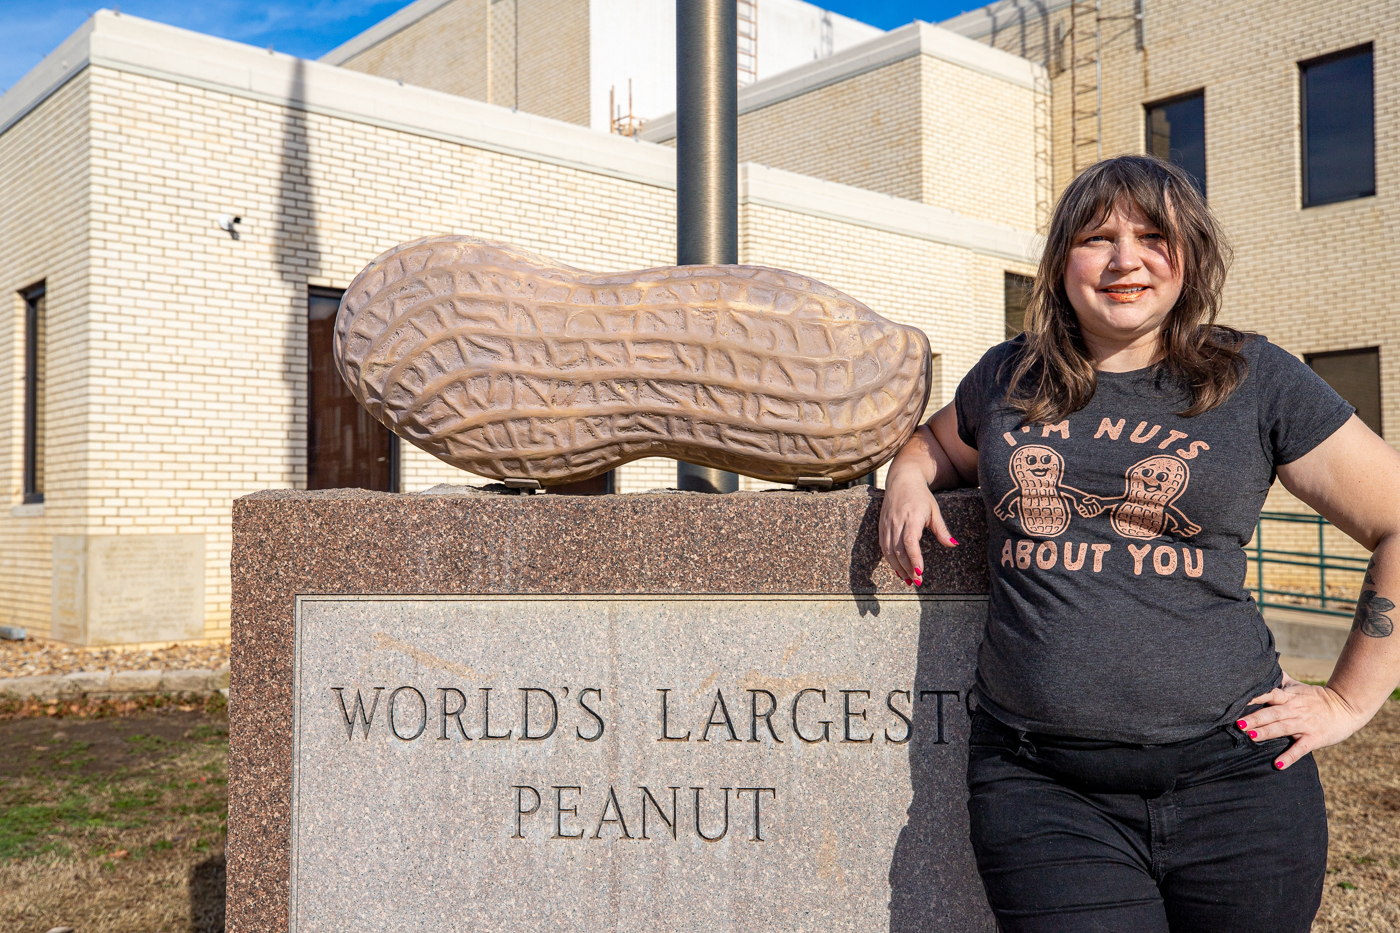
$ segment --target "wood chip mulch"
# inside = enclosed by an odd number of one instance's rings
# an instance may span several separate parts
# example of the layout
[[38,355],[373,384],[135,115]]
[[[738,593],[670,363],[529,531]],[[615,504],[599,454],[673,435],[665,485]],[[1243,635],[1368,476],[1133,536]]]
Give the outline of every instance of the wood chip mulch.
[[23,641],[0,641],[0,678],[62,674],[109,669],[113,671],[218,669],[229,662],[229,647],[228,643],[204,644],[174,644],[155,650],[126,650],[118,648],[82,648],[59,643],[27,639]]
[[227,710],[227,702],[221,694],[188,694],[153,693],[128,696],[81,696],[70,698],[24,698],[0,697],[0,723],[43,717],[59,719],[102,719],[114,717],[131,716],[150,711],[203,711],[212,715]]

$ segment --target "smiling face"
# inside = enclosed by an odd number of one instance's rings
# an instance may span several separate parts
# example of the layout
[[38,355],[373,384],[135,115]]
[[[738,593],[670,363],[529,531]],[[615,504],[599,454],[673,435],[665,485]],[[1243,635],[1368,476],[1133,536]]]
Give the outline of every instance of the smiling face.
[[1032,445],[1016,449],[1012,456],[1010,463],[1010,472],[1023,493],[1049,495],[1058,493],[1058,486],[1063,472],[1063,461],[1058,453],[1046,446]]
[[1155,352],[1157,335],[1181,293],[1182,275],[1179,262],[1174,267],[1164,234],[1133,204],[1117,206],[1101,223],[1076,232],[1069,252],[1064,279],[1065,289],[1089,348],[1142,345],[1150,354]]
[[1130,469],[1127,476],[1128,485],[1127,500],[1150,503],[1164,506],[1171,503],[1185,488],[1189,478],[1188,466],[1177,457],[1157,456],[1141,461]]

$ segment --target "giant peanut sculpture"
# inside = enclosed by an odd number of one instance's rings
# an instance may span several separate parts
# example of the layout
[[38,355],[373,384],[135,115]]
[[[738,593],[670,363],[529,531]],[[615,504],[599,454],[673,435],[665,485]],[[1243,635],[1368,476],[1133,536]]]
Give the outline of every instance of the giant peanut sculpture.
[[458,235],[416,240],[385,252],[361,271],[343,297],[335,327],[335,356],[340,372],[361,404],[395,433],[453,466],[489,477],[533,479],[546,486],[582,480],[641,457],[665,456],[779,482],[819,476],[839,482],[862,476],[893,456],[920,421],[930,389],[930,349],[921,330],[887,321],[859,302],[808,277],[763,267],[712,265],[597,274],[560,265],[514,247]]

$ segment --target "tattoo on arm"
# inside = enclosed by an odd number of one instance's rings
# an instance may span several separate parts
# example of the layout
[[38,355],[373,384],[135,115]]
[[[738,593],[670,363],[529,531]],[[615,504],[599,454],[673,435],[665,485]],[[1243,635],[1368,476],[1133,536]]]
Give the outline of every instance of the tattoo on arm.
[[1359,629],[1366,636],[1379,638],[1391,635],[1394,630],[1394,623],[1388,614],[1396,610],[1396,603],[1378,594],[1371,570],[1374,564],[1373,558],[1366,571],[1362,591],[1357,601],[1352,631]]

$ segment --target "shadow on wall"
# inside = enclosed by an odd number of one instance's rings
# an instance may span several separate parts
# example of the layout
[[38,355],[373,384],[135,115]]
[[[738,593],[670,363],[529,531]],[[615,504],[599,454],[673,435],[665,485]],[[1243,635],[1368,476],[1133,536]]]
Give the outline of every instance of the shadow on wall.
[[220,853],[194,866],[191,870],[189,880],[190,918],[190,933],[225,933],[226,883],[226,865],[224,853]]
[[[1044,0],[1013,0],[1010,4],[997,7],[994,12],[989,6],[984,10],[992,21],[990,34],[986,38],[987,43],[993,47],[1008,51],[1042,64],[1049,69],[1059,50],[1052,43],[1050,11],[1050,4]],[[1011,41],[1003,37],[1006,32],[1015,36]]]
[[273,261],[289,305],[281,372],[291,398],[295,400],[286,439],[286,463],[291,467],[292,486],[306,488],[306,449],[308,434],[308,377],[307,340],[308,274],[320,268],[321,254],[313,183],[311,178],[307,112],[303,109],[306,96],[306,62],[296,59],[283,120],[274,222]]

